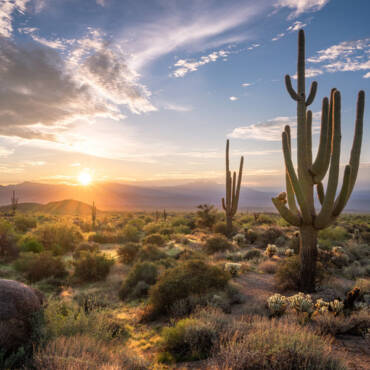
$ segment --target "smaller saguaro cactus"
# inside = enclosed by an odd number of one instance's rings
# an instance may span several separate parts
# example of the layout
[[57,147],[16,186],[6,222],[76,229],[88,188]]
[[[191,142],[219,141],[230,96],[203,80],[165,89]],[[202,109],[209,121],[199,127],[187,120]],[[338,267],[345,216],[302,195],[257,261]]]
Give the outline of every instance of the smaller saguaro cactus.
[[156,210],[155,213],[155,221],[158,222],[159,220],[160,215],[159,214],[158,210]]
[[94,230],[96,226],[96,220],[97,210],[94,200],[92,206],[91,210],[92,226]]
[[167,217],[167,213],[165,209],[163,211],[163,219],[166,223]]
[[16,198],[15,191],[16,190],[13,190],[11,198],[11,207],[13,215],[15,215],[18,204],[18,198]]
[[235,171],[231,174],[229,162],[229,140],[227,140],[226,145],[226,198],[222,198],[222,206],[226,214],[227,234],[229,237],[232,233],[232,222],[235,215],[237,211],[239,199],[242,178],[243,164],[244,159],[242,155],[240,162],[240,166],[239,168],[238,179]]

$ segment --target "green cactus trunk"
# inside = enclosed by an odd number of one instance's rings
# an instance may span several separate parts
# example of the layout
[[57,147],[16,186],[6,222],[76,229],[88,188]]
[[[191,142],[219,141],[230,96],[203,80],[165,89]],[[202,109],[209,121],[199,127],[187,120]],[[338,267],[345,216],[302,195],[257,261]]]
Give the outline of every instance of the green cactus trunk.
[[[344,208],[353,190],[357,176],[359,165],[362,139],[364,107],[365,96],[363,90],[358,93],[355,132],[349,163],[345,168],[342,187],[337,196],[340,160],[341,128],[341,99],[340,92],[335,89],[331,91],[330,100],[325,97],[322,103],[321,130],[318,152],[314,162],[312,156],[312,112],[306,108],[314,101],[317,89],[317,82],[313,81],[307,100],[305,92],[305,40],[304,31],[300,29],[298,37],[297,92],[292,86],[289,74],[285,76],[286,87],[290,95],[297,103],[297,173],[294,167],[292,157],[290,127],[286,126],[282,135],[283,151],[286,170],[286,187],[287,193],[282,193],[277,197],[272,199],[275,206],[283,218],[292,225],[299,227],[300,231],[300,287],[302,291],[312,292],[315,288],[317,253],[317,237],[318,231],[327,227],[337,218]],[[322,206],[320,212],[316,213],[314,199],[314,190],[315,184],[318,198]],[[325,191],[322,181],[328,172],[327,187]]]
[[236,173],[234,170],[233,177],[230,170],[229,157],[229,140],[227,140],[226,145],[226,199],[222,197],[222,206],[225,212],[227,231],[226,229],[227,236],[231,236],[233,229],[233,224],[232,226],[233,219],[237,211],[239,199],[242,178],[243,164],[244,158],[241,156],[238,177],[236,177]]

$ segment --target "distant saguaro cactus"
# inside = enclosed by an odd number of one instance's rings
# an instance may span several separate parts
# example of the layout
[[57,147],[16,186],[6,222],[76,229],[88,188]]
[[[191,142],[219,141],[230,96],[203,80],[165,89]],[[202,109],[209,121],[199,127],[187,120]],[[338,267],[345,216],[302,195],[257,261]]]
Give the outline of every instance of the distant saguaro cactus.
[[167,213],[165,208],[163,211],[163,219],[166,223],[167,219]]
[[[297,92],[293,89],[290,76],[286,75],[285,80],[288,93],[297,103],[297,153],[298,175],[296,172],[292,161],[290,127],[286,126],[282,135],[283,150],[286,170],[286,193],[282,193],[272,200],[275,206],[281,215],[287,222],[300,228],[300,287],[302,291],[309,292],[314,291],[315,285],[317,250],[317,237],[318,231],[329,226],[343,210],[353,190],[358,173],[363,129],[364,102],[365,98],[364,91],[360,91],[358,95],[354,138],[349,163],[345,168],[342,188],[336,198],[338,184],[340,160],[341,128],[341,96],[338,90],[332,89],[329,102],[328,97],[324,98],[322,104],[320,141],[316,159],[312,161],[312,112],[306,108],[314,101],[317,89],[317,82],[313,81],[307,100],[305,92],[305,38],[304,31],[300,29],[298,37]],[[322,207],[317,215],[314,204],[314,185]],[[325,192],[322,181],[328,171],[327,187]]]
[[229,164],[229,140],[227,140],[226,145],[226,198],[222,198],[222,206],[226,214],[227,234],[229,237],[232,233],[232,222],[235,215],[237,211],[239,199],[242,178],[243,164],[244,159],[242,155],[240,160],[240,164],[239,171],[237,179],[235,170],[232,177]]
[[92,206],[91,210],[92,226],[95,231],[96,224],[96,220],[97,210],[94,200]]
[[13,190],[11,198],[11,207],[13,216],[15,215],[18,204],[18,198],[16,198],[15,194],[15,190]]

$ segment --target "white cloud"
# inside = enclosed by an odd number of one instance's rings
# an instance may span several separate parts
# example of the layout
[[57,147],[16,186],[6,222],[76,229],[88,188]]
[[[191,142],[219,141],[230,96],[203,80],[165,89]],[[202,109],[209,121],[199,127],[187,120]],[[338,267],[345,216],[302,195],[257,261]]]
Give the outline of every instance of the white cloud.
[[13,29],[12,23],[13,21],[13,16],[15,12],[24,13],[26,10],[26,6],[29,0],[2,0],[0,3],[0,36],[7,37],[11,37]]
[[274,37],[273,37],[271,41],[276,41],[280,39],[285,36],[285,33],[280,33],[278,34]]
[[368,72],[362,77],[365,78],[370,78],[370,72]]
[[[272,119],[247,126],[237,127],[227,136],[231,138],[242,139],[252,139],[266,141],[280,141],[283,130],[286,125],[290,125],[292,138],[296,138],[296,117],[291,117],[284,116],[280,117],[276,117]],[[319,121],[320,113],[314,113],[313,116],[313,133],[317,133],[319,128]]]
[[107,5],[107,0],[96,0],[96,3],[101,6],[103,7]]
[[[322,74],[324,73],[323,71],[317,68],[306,68],[305,74],[307,78],[311,78]],[[297,74],[296,74],[292,76],[293,79],[297,79]]]
[[177,104],[171,103],[166,103],[163,105],[164,109],[169,110],[180,112],[188,112],[193,110],[194,109],[190,106],[185,106]]
[[297,31],[305,27],[306,25],[307,27],[307,24],[303,23],[300,21],[296,21],[286,29],[288,30],[286,31],[293,32]]
[[4,147],[1,146],[0,149],[0,158],[5,158],[9,156],[14,153],[14,149],[11,149]]
[[293,10],[291,14],[290,13],[289,18],[294,18],[306,12],[315,12],[320,10],[330,1],[328,0],[278,0],[277,4],[274,6],[278,8],[286,7]]
[[199,67],[211,62],[215,62],[217,59],[222,58],[225,60],[230,53],[230,52],[223,50],[218,50],[220,51],[215,51],[205,56],[201,56],[198,60],[194,60],[180,59],[174,64],[175,70],[172,74],[173,77],[184,77],[187,73],[197,71]]
[[244,87],[248,87],[254,85],[251,83],[242,83],[243,88]]
[[348,71],[361,71],[370,69],[370,62],[369,58],[370,50],[370,38],[352,41],[344,41],[340,43],[319,51],[312,57],[308,58],[308,62],[316,66],[323,71],[330,73]]
[[251,50],[252,50],[262,45],[258,43],[255,43],[253,44],[246,49]]
[[71,42],[70,40],[60,39],[49,40],[38,35],[37,34],[38,29],[33,27],[24,27],[17,30],[21,33],[28,34],[33,40],[43,45],[53,49],[58,49],[62,50],[66,48],[68,44],[72,43]]
[[230,95],[229,100],[234,101],[238,100],[240,98],[233,96],[231,96]]

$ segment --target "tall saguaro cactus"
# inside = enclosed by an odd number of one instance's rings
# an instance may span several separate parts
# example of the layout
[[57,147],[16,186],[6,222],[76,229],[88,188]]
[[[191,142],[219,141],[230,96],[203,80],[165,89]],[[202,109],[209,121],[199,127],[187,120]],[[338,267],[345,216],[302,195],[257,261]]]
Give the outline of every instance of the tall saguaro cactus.
[[95,231],[96,224],[96,220],[97,210],[94,200],[92,206],[91,210],[92,226]]
[[239,199],[241,183],[242,179],[243,163],[244,160],[243,155],[240,160],[240,165],[239,169],[238,178],[236,176],[236,172],[234,171],[232,176],[229,166],[229,140],[227,140],[226,145],[226,198],[222,198],[222,206],[225,211],[226,217],[227,229],[227,233],[229,237],[232,232],[232,222],[235,215],[237,211]]
[[[286,170],[286,193],[282,193],[277,197],[272,199],[275,206],[283,218],[291,224],[300,228],[300,289],[307,292],[315,290],[315,283],[317,252],[317,232],[329,226],[343,210],[353,190],[358,173],[363,129],[364,104],[365,96],[364,91],[360,91],[358,95],[354,138],[349,163],[345,168],[342,187],[337,196],[340,161],[341,127],[341,97],[339,90],[331,89],[330,101],[326,96],[322,103],[320,140],[317,155],[314,162],[312,156],[312,112],[306,108],[314,101],[317,89],[317,81],[312,83],[307,99],[305,92],[305,40],[304,31],[300,29],[298,37],[297,92],[292,86],[289,74],[285,76],[286,87],[290,95],[297,103],[297,159],[298,169],[297,174],[292,161],[290,127],[286,126],[282,135],[283,150]],[[314,189],[315,185],[321,206],[321,210],[316,214],[314,203]],[[326,192],[322,182],[328,172]]]
[[18,198],[16,198],[15,191],[16,190],[13,190],[11,198],[11,206],[13,217],[16,213],[16,211],[18,204]]

